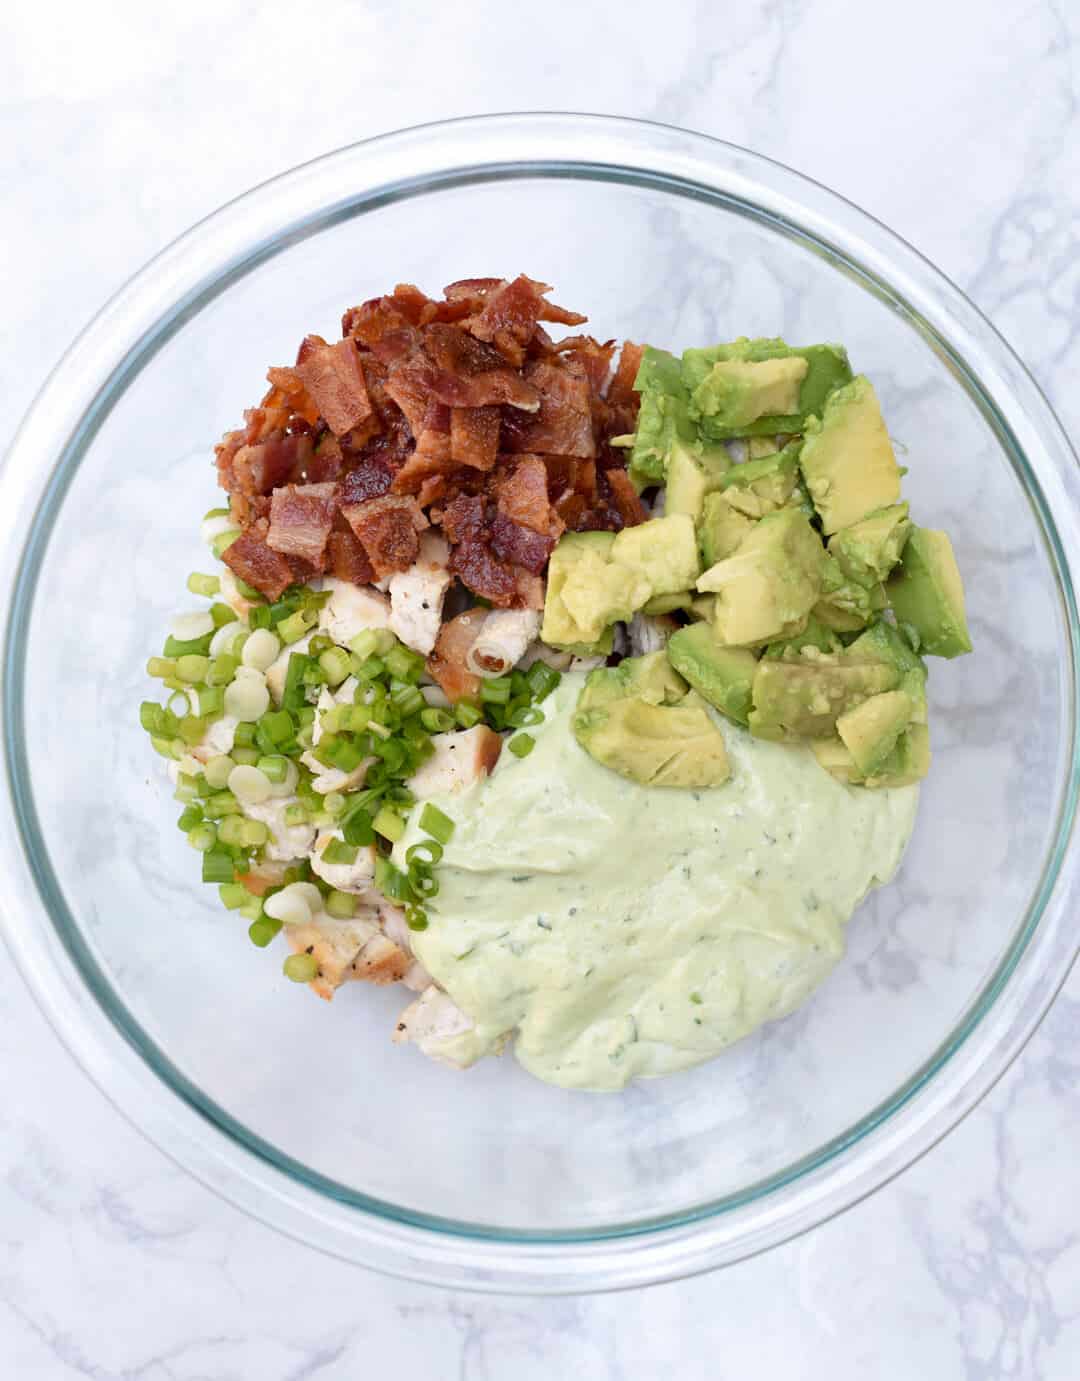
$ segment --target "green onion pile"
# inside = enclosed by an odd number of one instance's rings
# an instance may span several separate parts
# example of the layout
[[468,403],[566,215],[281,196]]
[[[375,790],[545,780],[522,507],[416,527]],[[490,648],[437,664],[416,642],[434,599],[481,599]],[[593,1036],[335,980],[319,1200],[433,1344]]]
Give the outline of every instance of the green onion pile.
[[[359,898],[326,884],[304,859],[286,869],[281,880],[257,896],[244,882],[262,859],[271,834],[265,822],[245,816],[244,806],[286,797],[285,824],[336,831],[320,853],[326,864],[353,865],[361,848],[376,845],[375,886],[403,909],[411,930],[428,927],[427,906],[440,891],[436,871],[455,823],[430,802],[423,805],[418,824],[427,837],[409,847],[403,870],[388,855],[403,834],[415,799],[406,782],[433,753],[432,735],[486,723],[497,732],[514,731],[507,746],[518,759],[528,756],[536,741],[527,731],[545,718],[539,705],[559,685],[560,674],[542,662],[482,682],[478,700],[461,700],[451,709],[429,706],[420,687],[427,663],[386,629],[365,629],[345,648],[315,630],[328,595],[297,584],[272,603],[237,578],[235,584],[249,606],[246,621],[220,599],[220,578],[195,572],[187,580],[188,590],[211,601],[208,610],[179,617],[159,656],[149,658],[146,671],[169,692],[164,702],[143,701],[139,719],[157,753],[180,764],[175,795],[182,808],[177,824],[202,859],[202,881],[216,885],[223,905],[248,919],[250,940],[265,948],[286,922],[268,913],[267,902],[281,891],[307,898],[291,910],[284,897],[269,910],[302,917],[321,906],[330,917],[346,920],[355,914]],[[303,754],[311,754],[322,767],[349,774],[368,763],[359,789],[320,795]],[[237,719],[231,748],[202,762],[191,756],[226,713]],[[285,649],[307,637],[307,644],[289,655],[281,704],[275,708],[264,675]],[[285,960],[286,977],[309,983],[318,969],[311,955],[299,954]],[[351,677],[357,682],[351,701],[318,711],[316,704],[323,690],[336,691]],[[223,517],[227,510],[212,510],[207,518]],[[215,538],[215,556],[227,547]]]

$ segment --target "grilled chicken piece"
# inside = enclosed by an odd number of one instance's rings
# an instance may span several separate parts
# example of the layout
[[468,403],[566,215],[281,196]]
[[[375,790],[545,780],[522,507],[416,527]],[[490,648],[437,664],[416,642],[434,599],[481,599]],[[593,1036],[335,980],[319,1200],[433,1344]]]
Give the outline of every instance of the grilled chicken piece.
[[434,533],[426,532],[421,536],[418,560],[409,570],[393,574],[389,581],[390,608],[389,627],[404,644],[426,657],[432,652],[440,630],[444,601],[453,578],[446,568],[450,550],[444,538]]
[[310,924],[286,926],[286,935],[293,952],[313,955],[318,965],[318,974],[309,986],[322,998],[330,1000],[337,989],[346,981],[363,980],[382,985],[399,981],[410,968],[411,958],[386,936],[380,925],[377,910],[367,907],[351,919],[343,920],[321,917]]
[[493,730],[482,724],[467,730],[437,734],[432,737],[434,752],[408,781],[408,786],[418,798],[423,799],[431,796],[459,791],[493,770],[501,751],[502,740]]
[[443,990],[431,985],[400,1014],[392,1038],[395,1043],[402,1044],[412,1042],[427,1056],[455,1068],[466,1068],[467,1064],[456,1062],[438,1049],[441,1044],[471,1030],[474,1024]]

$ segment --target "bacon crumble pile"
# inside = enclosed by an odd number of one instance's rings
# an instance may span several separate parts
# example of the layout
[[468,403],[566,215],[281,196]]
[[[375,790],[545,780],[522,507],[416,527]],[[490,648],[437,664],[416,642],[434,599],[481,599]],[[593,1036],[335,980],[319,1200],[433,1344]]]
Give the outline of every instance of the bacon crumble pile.
[[410,568],[417,558],[421,532],[438,525],[450,546],[449,570],[473,594],[501,608],[543,608],[543,571],[563,530],[622,529],[647,517],[611,438],[634,431],[638,401],[633,385],[643,348],[626,341],[613,374],[615,343],[577,334],[555,343],[541,323],[579,326],[586,318],[547,301],[548,286],[521,275],[513,281],[485,278],[455,281],[437,301],[408,284],[344,313],[341,340],[331,345],[315,334],[304,338],[294,366],[270,368],[268,394],[216,448],[220,484],[230,493],[232,514],[242,531],[222,557],[236,575],[274,601],[291,584],[327,573],[362,586]]

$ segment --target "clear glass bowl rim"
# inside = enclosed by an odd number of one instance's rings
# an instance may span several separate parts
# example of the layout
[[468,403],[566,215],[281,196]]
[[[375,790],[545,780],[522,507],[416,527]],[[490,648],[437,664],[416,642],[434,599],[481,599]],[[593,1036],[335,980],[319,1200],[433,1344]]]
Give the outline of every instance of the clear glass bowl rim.
[[[1074,593],[1080,529],[1074,497],[1076,457],[1046,398],[1009,346],[964,295],[912,247],[851,203],[788,168],[733,145],[663,125],[597,115],[525,113],[475,117],[416,127],[352,145],[285,173],[227,204],[173,243],[130,280],[79,336],[46,382],[16,436],[0,474],[0,562],[13,593],[6,615],[2,706],[8,790],[0,825],[9,888],[0,919],[13,959],[60,1038],[115,1106],[163,1151],[223,1196],[279,1230],[357,1263],[415,1280],[487,1291],[562,1293],[631,1287],[728,1265],[805,1231],[864,1198],[930,1148],[976,1104],[1024,1047],[1067,976],[1079,947],[1068,926],[1079,872],[1068,855],[1080,785],[1075,688],[1080,636]],[[412,1214],[320,1178],[260,1141],[189,1085],[118,1003],[70,919],[39,832],[22,742],[22,654],[40,554],[77,463],[123,388],[164,342],[210,300],[271,255],[333,223],[394,200],[468,182],[528,176],[604,178],[701,199],[770,225],[856,280],[917,331],[968,393],[1009,456],[1040,525],[1067,632],[1061,731],[1070,753],[1058,800],[1057,831],[1037,890],[1009,950],[952,1034],[914,1076],[843,1135],[777,1176],[671,1219],[640,1222],[575,1234],[514,1233]]]

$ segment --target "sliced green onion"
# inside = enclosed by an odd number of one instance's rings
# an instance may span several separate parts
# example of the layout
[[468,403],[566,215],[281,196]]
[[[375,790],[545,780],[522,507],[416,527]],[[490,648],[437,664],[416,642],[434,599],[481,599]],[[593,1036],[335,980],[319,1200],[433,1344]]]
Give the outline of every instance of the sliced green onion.
[[258,760],[257,767],[272,783],[279,784],[287,779],[289,763],[285,757],[278,755],[272,756],[263,756]]
[[198,573],[190,573],[187,580],[187,589],[194,594],[209,598],[219,593],[220,589],[220,580],[218,576]]
[[337,647],[332,647],[319,655],[318,662],[320,668],[326,676],[328,684],[335,688],[349,676],[351,669],[351,661],[348,653]]
[[[270,835],[268,826],[262,821],[243,819],[242,824],[242,837],[240,842],[243,847],[250,848],[259,848],[268,842]],[[237,817],[227,817],[231,819]]]
[[372,824],[374,830],[392,843],[397,842],[403,835],[405,831],[405,822],[398,813],[388,806],[383,806],[374,817]]
[[525,677],[532,695],[536,701],[543,701],[561,682],[561,674],[553,668],[538,660],[525,672]]
[[421,693],[417,687],[406,683],[391,692],[391,701],[397,708],[403,717],[407,717],[423,710],[426,703]]
[[531,727],[542,723],[545,718],[543,711],[534,706],[523,706],[512,711],[509,717],[509,723],[512,727],[519,728]]
[[232,758],[226,755],[218,755],[209,759],[205,766],[204,773],[207,783],[216,790],[222,790],[227,786],[229,775],[236,764]]
[[290,955],[283,963],[283,974],[292,981],[299,983],[310,983],[318,976],[318,964],[313,955],[302,953]]
[[196,776],[180,772],[178,776],[177,785],[174,794],[174,799],[186,804],[195,800],[198,795],[198,788]]
[[431,733],[439,733],[449,731],[454,727],[455,721],[453,715],[447,710],[440,708],[428,708],[421,711],[420,720],[424,728]]
[[277,636],[286,644],[291,644],[302,638],[308,630],[308,624],[303,613],[298,611],[278,623],[276,627]]
[[193,848],[201,852],[205,853],[213,848],[217,841],[217,832],[213,825],[205,821],[191,828],[187,835],[187,842]]
[[407,875],[399,869],[385,855],[377,855],[375,863],[375,884],[379,891],[392,900],[406,902],[413,902],[415,898]]
[[410,865],[418,862],[429,867],[436,865],[443,858],[443,847],[436,839],[425,839],[411,846],[406,853],[406,862]]
[[267,628],[256,628],[247,639],[242,650],[241,658],[243,665],[254,668],[263,672],[267,671],[277,658],[281,650],[281,643],[278,637]]
[[325,900],[325,909],[328,915],[338,919],[349,919],[355,915],[357,904],[357,898],[350,894],[332,888]]
[[234,582],[239,592],[245,599],[262,602],[263,596],[259,590],[248,584],[239,577],[234,575]]
[[519,733],[509,740],[508,746],[509,751],[519,758],[525,758],[532,752],[536,741],[529,733]]
[[220,628],[238,620],[237,612],[229,605],[219,601],[212,605],[209,612],[216,628]]
[[211,659],[206,678],[207,683],[214,687],[225,687],[232,681],[239,666],[238,659],[230,655],[220,655]]
[[217,831],[220,842],[231,848],[244,848],[245,838],[244,826],[246,822],[243,816],[236,814],[226,816],[220,820]]
[[280,931],[282,927],[282,922],[265,916],[261,916],[253,921],[248,930],[249,938],[253,944],[260,948],[266,948]]
[[207,511],[203,516],[203,521],[221,517],[229,517],[231,511],[229,507],[216,507]]
[[167,658],[179,658],[186,655],[207,655],[214,635],[210,634],[190,639],[180,639],[171,634],[166,639],[163,651],[163,655]]
[[210,665],[208,657],[204,655],[187,654],[179,657],[175,665],[175,675],[181,681],[192,684],[205,681]]
[[202,741],[206,731],[206,722],[200,717],[192,715],[187,715],[179,720],[179,736],[188,747],[194,747]]
[[346,798],[341,792],[329,792],[323,798],[323,808],[332,819],[337,819],[344,811],[346,807]]
[[230,752],[235,764],[255,767],[257,764],[260,754],[257,749],[240,746],[238,747],[234,746]]
[[161,705],[152,701],[143,701],[140,705],[140,723],[142,728],[151,734],[160,733],[164,725],[164,711]]
[[271,615],[269,607],[265,605],[258,605],[251,608],[248,612],[248,624],[251,629],[259,631],[269,631],[271,627]]
[[419,821],[419,827],[444,846],[448,844],[454,832],[455,822],[431,802],[424,804]]
[[310,816],[306,806],[294,802],[285,808],[285,823],[290,827],[296,827],[309,823]]
[[206,685],[198,689],[199,714],[204,718],[217,717],[224,712],[224,691],[222,687]]
[[242,906],[250,900],[251,895],[243,885],[234,882],[219,884],[219,896],[222,903],[228,910],[235,910]]
[[146,669],[148,675],[155,678],[174,677],[176,670],[176,659],[164,657],[150,657],[147,662]]
[[224,790],[215,793],[207,798],[204,807],[204,813],[208,819],[220,819],[227,815],[240,813],[240,805],[236,798],[231,791]]
[[438,895],[440,888],[439,880],[429,871],[414,865],[409,868],[408,875],[408,881],[415,895],[422,900],[428,900]]
[[407,905],[405,911],[406,923],[409,929],[415,932],[420,932],[426,930],[429,924],[427,916],[423,908],[415,905]]
[[385,665],[391,676],[404,682],[415,682],[423,673],[425,666],[425,658],[401,645],[393,648],[385,654]]
[[353,658],[350,663],[353,674],[361,681],[374,681],[385,674],[386,670],[385,662],[377,656],[372,656],[365,659]]
[[341,826],[344,837],[346,843],[353,846],[366,846],[374,843],[374,830],[371,816],[362,810],[357,810],[346,817]]
[[231,528],[217,534],[211,539],[210,546],[212,553],[218,560],[222,559],[224,552],[241,536],[240,529]]
[[467,729],[476,726],[483,718],[483,712],[469,700],[461,700],[455,705],[454,712],[457,723],[462,727]]
[[509,677],[504,676],[486,679],[481,682],[480,695],[483,703],[499,705],[508,703],[511,692],[511,682]]
[[270,707],[270,694],[260,674],[252,673],[242,677],[238,675],[226,689],[224,702],[226,711],[242,722],[252,722],[259,719]]
[[181,832],[188,834],[203,821],[203,813],[198,806],[189,803],[181,813],[177,820],[177,825]]
[[356,860],[358,853],[358,848],[332,837],[322,851],[321,857],[324,862],[331,865],[352,865]]
[[[157,735],[151,735],[151,744],[155,751],[165,758],[173,759],[182,755],[185,746],[181,740],[177,740]],[[179,750],[176,748],[179,743]]]
[[172,692],[166,703],[166,708],[172,715],[178,719],[191,713],[191,703],[186,689]]

